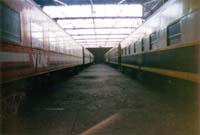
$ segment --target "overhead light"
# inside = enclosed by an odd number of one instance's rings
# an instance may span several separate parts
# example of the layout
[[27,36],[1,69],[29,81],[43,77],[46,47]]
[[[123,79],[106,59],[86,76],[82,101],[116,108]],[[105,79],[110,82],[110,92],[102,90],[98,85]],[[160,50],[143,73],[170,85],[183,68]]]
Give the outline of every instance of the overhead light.
[[53,0],[53,1],[65,6],[67,6],[67,4],[59,0]]
[[122,0],[117,3],[119,5],[125,2],[127,0]]

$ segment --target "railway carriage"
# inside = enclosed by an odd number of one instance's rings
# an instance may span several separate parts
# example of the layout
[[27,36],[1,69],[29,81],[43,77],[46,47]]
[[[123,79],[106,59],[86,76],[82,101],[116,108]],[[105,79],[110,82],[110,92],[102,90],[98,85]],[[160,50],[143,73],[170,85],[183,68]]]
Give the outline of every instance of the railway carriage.
[[[73,40],[71,36],[67,33],[54,21],[47,15],[31,0],[0,0],[0,21],[1,25],[0,30],[0,84],[2,85],[6,85],[20,80],[63,69],[67,69],[85,65],[89,64],[93,62],[93,55],[85,48],[84,48]],[[22,94],[17,94],[16,90],[11,90],[15,92],[11,94],[9,92],[8,96],[3,95],[1,101],[5,99],[9,101],[14,103],[16,98],[21,97]],[[3,88],[0,93],[7,93]]]
[[165,4],[146,20],[143,24],[124,40],[120,44],[118,48],[113,48],[105,54],[105,58],[107,63],[118,65],[136,70],[136,71],[153,73],[169,77],[176,78],[187,81],[196,83],[200,83],[200,61],[199,63],[200,55],[200,0],[169,0]]

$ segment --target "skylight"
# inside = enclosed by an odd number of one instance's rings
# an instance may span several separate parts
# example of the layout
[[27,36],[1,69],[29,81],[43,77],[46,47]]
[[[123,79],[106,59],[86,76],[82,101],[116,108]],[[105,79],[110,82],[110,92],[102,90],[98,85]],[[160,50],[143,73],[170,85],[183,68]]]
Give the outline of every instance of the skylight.
[[[138,4],[131,4],[127,5],[123,4],[121,5],[70,5],[47,6],[42,9],[52,18],[55,19],[60,26],[67,32],[79,43],[86,47],[111,47],[115,46],[120,43],[123,39],[139,26],[141,25],[142,21],[143,9],[142,5]],[[92,6],[93,11],[91,11],[91,6]]]

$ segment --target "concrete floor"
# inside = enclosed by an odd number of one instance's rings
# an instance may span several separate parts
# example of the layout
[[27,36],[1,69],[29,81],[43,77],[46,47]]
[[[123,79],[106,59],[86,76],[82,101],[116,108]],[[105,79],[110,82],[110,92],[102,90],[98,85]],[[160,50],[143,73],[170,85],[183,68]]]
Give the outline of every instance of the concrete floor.
[[100,64],[94,65],[87,68],[77,75],[74,76],[69,79],[64,78],[62,82],[59,83],[55,86],[51,87],[51,93],[42,98],[35,97],[36,102],[33,104],[18,117],[11,120],[6,121],[3,130],[5,135],[197,135],[197,109],[194,104],[195,100],[184,100],[165,95],[160,91],[155,90],[155,89],[142,84],[133,78],[131,78],[106,65]]

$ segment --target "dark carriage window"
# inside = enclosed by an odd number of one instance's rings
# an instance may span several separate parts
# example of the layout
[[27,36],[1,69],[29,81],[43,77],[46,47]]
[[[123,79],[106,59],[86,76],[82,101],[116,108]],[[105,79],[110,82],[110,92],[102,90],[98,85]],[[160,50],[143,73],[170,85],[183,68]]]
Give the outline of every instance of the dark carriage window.
[[142,38],[141,43],[142,48],[141,48],[143,53],[144,49],[144,38],[143,40]]
[[130,55],[131,51],[131,46],[129,44],[128,48],[128,52]]
[[1,3],[0,4],[0,18],[1,22],[0,27],[1,25],[0,30],[0,39],[10,41],[19,43],[21,40],[21,35],[20,37],[21,32],[20,23],[20,17],[19,13],[18,13],[5,5]]
[[157,32],[155,32],[151,34],[150,37],[150,51],[153,47],[153,46],[157,44],[158,39]]
[[134,53],[136,53],[136,43],[134,43]]
[[122,49],[122,55],[124,55],[124,49]]
[[167,32],[167,39],[168,45],[176,44],[181,42],[181,28],[180,21],[179,21],[175,23],[169,26],[168,25]]

